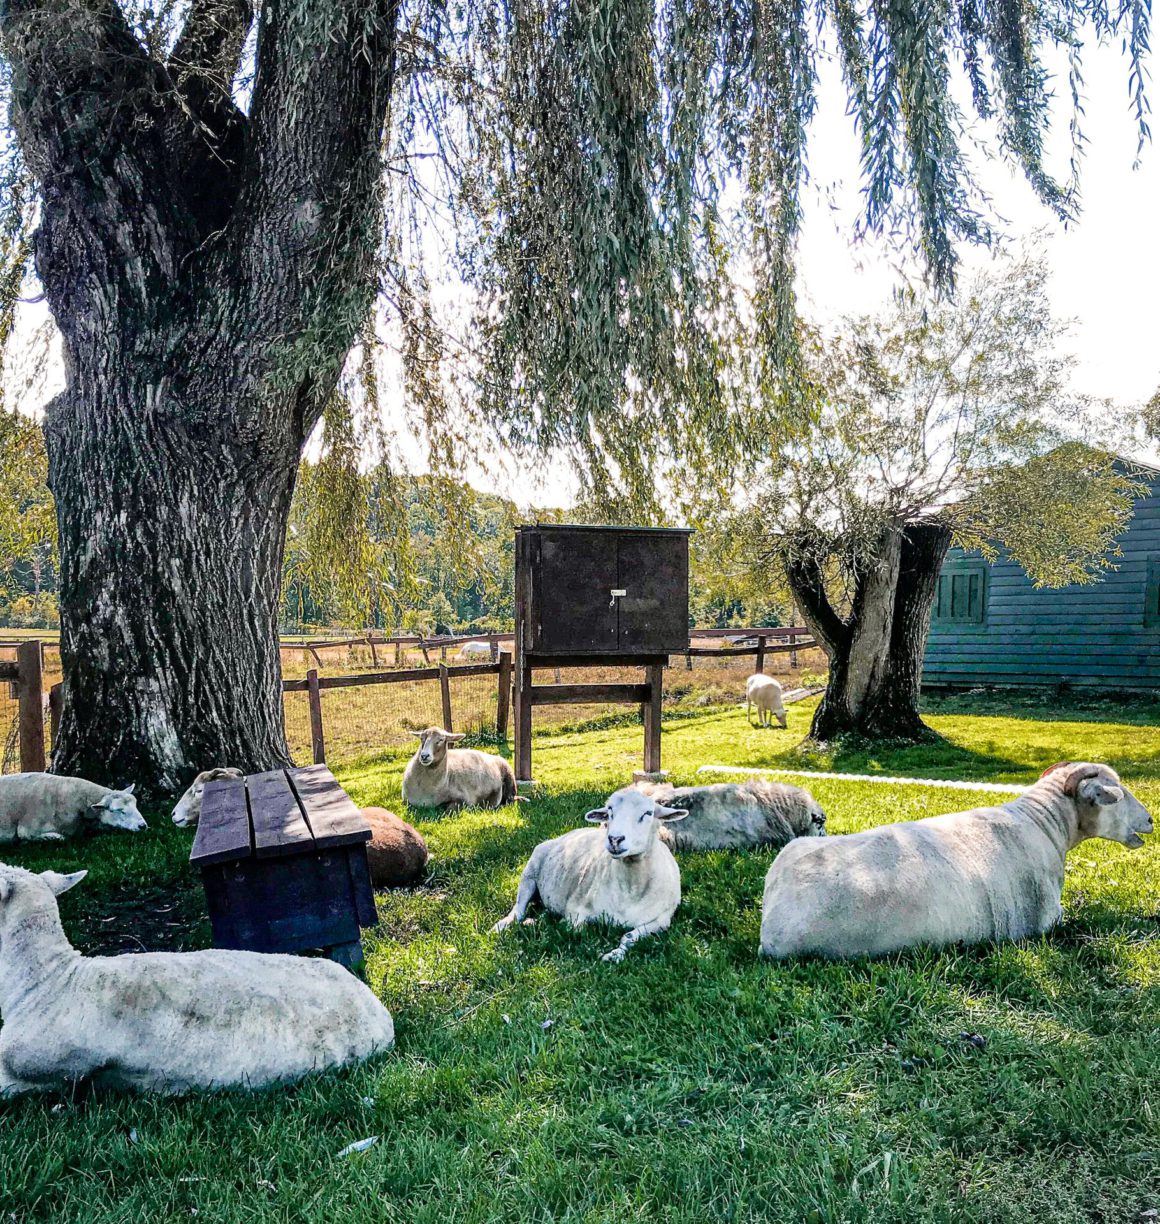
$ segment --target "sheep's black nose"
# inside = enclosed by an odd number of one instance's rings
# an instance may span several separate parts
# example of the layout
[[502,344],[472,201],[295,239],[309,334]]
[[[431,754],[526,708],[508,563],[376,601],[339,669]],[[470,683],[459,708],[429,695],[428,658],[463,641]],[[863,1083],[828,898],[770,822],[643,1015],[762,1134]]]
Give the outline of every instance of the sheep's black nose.
[[608,839],[609,845],[614,849],[619,849],[623,844],[626,838],[622,835],[615,835],[609,834]]

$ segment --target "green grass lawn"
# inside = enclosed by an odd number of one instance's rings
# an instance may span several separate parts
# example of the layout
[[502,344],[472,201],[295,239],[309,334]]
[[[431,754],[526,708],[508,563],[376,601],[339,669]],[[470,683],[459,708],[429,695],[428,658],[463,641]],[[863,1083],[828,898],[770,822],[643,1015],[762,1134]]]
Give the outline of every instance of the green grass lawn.
[[[912,953],[876,963],[768,965],[756,957],[766,853],[683,857],[684,901],[669,932],[635,947],[621,966],[598,962],[620,933],[594,927],[575,934],[550,917],[492,938],[487,929],[510,906],[519,869],[536,842],[571,827],[640,760],[639,726],[537,740],[535,800],[497,813],[471,811],[419,823],[433,850],[431,878],[421,891],[379,896],[380,929],[368,934],[369,978],[396,1016],[397,1051],[348,1074],[324,1076],[292,1089],[169,1100],[82,1094],[0,1104],[0,1221],[351,1221],[450,1224],[466,1221],[754,1221],[1133,1221],[1160,1201],[1160,839],[1135,854],[1107,843],[1085,843],[1070,859],[1061,929],[1026,945]],[[1107,760],[1145,803],[1160,813],[1160,710],[1150,706],[1055,710],[1039,702],[957,701],[931,707],[943,743],[891,751],[805,757],[806,767],[992,781],[1028,781],[1060,758]],[[33,868],[90,869],[89,879],[61,900],[66,929],[85,951],[201,946],[209,939],[200,894],[186,864],[191,836],[162,821],[141,837],[105,835],[68,847],[7,850],[9,859]],[[701,763],[797,766],[810,706],[791,707],[789,732],[749,730],[742,711],[720,712],[672,724],[663,738],[666,763],[684,783]],[[835,834],[975,803],[962,791],[823,781],[814,786]],[[402,759],[347,769],[341,778],[357,801],[398,808]],[[340,1148],[373,1134],[378,1145],[340,1160]]]

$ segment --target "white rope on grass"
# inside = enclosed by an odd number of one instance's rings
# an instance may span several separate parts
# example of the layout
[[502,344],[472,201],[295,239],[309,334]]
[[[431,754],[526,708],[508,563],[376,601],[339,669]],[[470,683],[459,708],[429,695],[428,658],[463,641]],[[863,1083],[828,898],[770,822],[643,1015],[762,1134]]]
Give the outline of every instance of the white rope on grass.
[[952,789],[1000,794],[1020,794],[1027,789],[1027,785],[973,782],[958,780],[928,779],[804,770],[743,767],[723,765],[705,765],[698,769],[697,773],[740,773],[752,775],[774,775],[827,780],[867,782],[892,785],[906,785]]

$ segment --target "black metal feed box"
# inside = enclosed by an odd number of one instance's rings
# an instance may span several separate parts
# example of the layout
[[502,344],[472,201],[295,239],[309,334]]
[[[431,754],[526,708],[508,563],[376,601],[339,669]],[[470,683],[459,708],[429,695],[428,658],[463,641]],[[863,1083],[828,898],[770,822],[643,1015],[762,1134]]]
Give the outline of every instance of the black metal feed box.
[[516,597],[521,606],[522,648],[530,656],[571,655],[660,655],[683,652],[688,646],[688,550],[690,530],[566,525],[537,525],[518,528],[516,543]]

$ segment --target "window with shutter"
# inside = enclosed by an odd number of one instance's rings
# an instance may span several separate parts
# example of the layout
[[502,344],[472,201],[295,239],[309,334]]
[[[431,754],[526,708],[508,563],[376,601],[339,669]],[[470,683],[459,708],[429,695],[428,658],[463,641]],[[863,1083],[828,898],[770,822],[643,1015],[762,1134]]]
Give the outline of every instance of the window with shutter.
[[931,619],[936,623],[955,624],[983,624],[985,617],[986,595],[986,580],[984,565],[956,566],[945,567],[939,577]]

